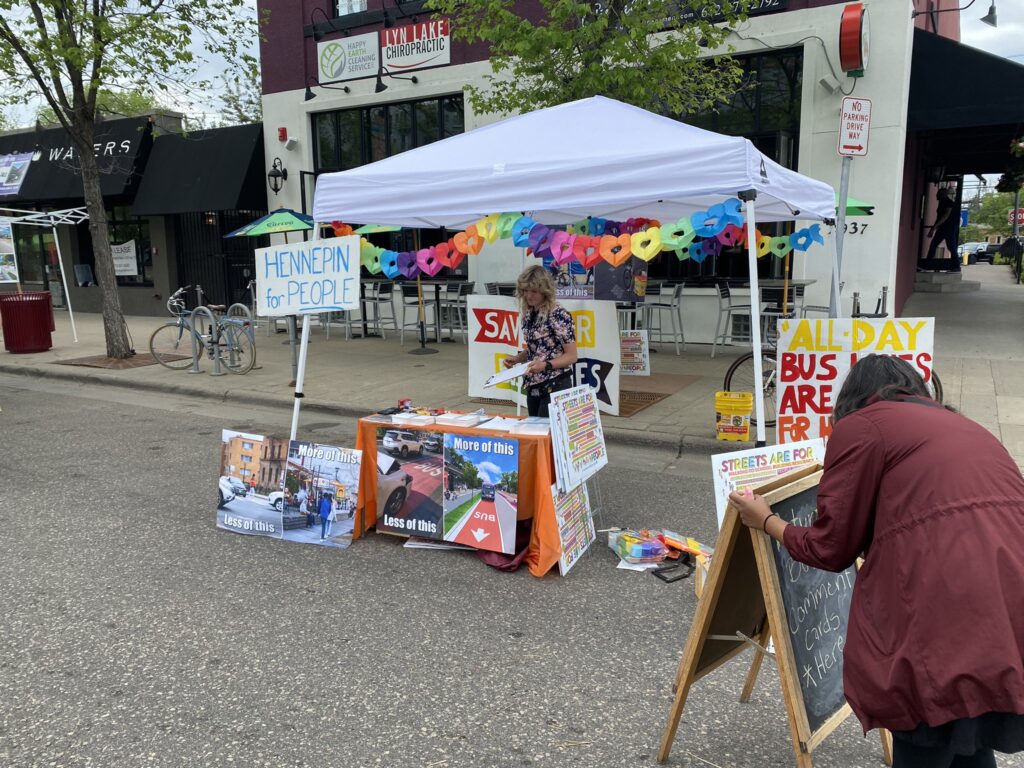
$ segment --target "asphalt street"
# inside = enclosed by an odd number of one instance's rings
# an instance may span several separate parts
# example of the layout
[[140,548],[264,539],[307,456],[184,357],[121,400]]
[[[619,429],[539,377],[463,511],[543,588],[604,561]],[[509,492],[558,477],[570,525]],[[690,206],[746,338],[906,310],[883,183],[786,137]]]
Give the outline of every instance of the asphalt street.
[[[4,482],[0,523],[0,767],[116,768],[218,766],[330,768],[356,766],[612,767],[652,765],[671,701],[671,683],[696,603],[690,579],[668,585],[647,574],[621,571],[602,539],[567,577],[502,573],[485,567],[472,553],[402,549],[400,538],[372,534],[343,550],[233,534],[214,527],[221,428],[286,436],[292,411],[0,375],[0,475]],[[738,703],[749,657],[743,656],[700,680],[692,690],[670,764],[689,768],[791,766],[794,759],[774,665],[765,664],[750,704]],[[664,526],[713,542],[715,517],[708,458],[655,449],[611,446],[611,465],[602,471],[599,526]],[[815,752],[816,768],[881,766],[879,744],[850,719]],[[300,438],[352,446],[355,423],[315,413],[300,423]],[[1002,758],[1000,766],[1023,766],[1022,758]]]

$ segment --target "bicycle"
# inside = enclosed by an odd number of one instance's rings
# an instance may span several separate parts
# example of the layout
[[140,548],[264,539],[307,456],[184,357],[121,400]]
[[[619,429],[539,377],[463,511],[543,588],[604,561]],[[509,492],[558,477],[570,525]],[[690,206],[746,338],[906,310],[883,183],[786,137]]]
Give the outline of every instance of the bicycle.
[[[762,387],[764,407],[765,427],[770,429],[776,425],[778,376],[777,365],[777,351],[774,345],[778,334],[764,334],[769,345],[762,349]],[[724,391],[739,392],[755,392],[754,379],[753,350],[734,360],[725,374]],[[944,395],[940,377],[933,368],[926,384],[933,399],[942,404]],[[751,415],[751,425],[757,427],[756,409]],[[871,316],[858,313],[862,317]]]
[[[204,351],[211,360],[217,357],[229,372],[239,374],[247,373],[255,364],[255,343],[250,319],[227,315],[216,318],[207,333],[205,327],[194,327],[191,312],[187,310],[183,296],[190,286],[186,286],[177,290],[168,300],[166,305],[170,314],[176,318],[155,329],[149,340],[149,349],[155,360],[163,366],[172,370],[183,370],[193,365],[193,340],[200,351]],[[213,306],[206,309],[223,311],[223,307]]]

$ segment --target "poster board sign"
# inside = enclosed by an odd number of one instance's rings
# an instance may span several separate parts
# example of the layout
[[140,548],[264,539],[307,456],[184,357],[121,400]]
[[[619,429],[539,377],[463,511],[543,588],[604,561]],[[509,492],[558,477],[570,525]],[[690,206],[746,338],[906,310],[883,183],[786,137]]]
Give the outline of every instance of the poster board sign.
[[383,67],[387,72],[395,74],[427,67],[435,67],[449,64],[451,59],[451,46],[450,21],[447,17],[394,27],[386,27],[380,31],[381,57],[383,61]]
[[729,494],[734,490],[751,490],[765,485],[791,472],[817,464],[823,464],[825,451],[824,442],[821,438],[778,446],[770,446],[712,455],[711,461],[718,528],[722,527]]
[[564,577],[579,560],[596,538],[596,534],[586,484],[582,482],[579,486],[565,493],[559,491],[557,485],[553,485],[551,489],[561,545],[561,553],[559,559],[559,573]]
[[0,197],[16,195],[18,194],[31,165],[34,152],[17,153],[0,156]]
[[252,492],[252,479],[258,476],[260,460],[267,437],[262,435],[224,429],[222,433],[219,459],[218,502],[216,517],[216,527],[236,533],[277,538],[282,538],[281,511],[274,506],[275,499],[267,495],[261,498]]
[[517,440],[444,433],[444,500],[443,537],[444,541],[507,554],[515,553],[516,526],[518,507],[519,448]]
[[[811,753],[851,712],[842,694],[842,648],[845,641],[854,577],[852,568],[838,575],[806,567],[778,554],[779,545],[762,532],[743,527],[736,508],[729,505],[715,548],[715,553],[677,673],[675,698],[657,757],[660,763],[668,758],[691,685],[752,646],[756,653],[740,700],[747,701],[752,692],[767,641],[773,640],[797,767],[811,768]],[[816,466],[800,470],[757,490],[783,519],[799,524],[810,524],[815,516],[817,487],[821,474]],[[804,596],[817,595],[824,586],[825,598],[804,600]],[[793,624],[788,608],[798,605],[793,614]]]
[[831,417],[836,397],[850,368],[861,358],[872,354],[895,355],[909,361],[929,382],[934,360],[934,318],[862,319],[861,318],[782,320],[778,323],[777,365],[778,386],[777,405],[777,442],[781,444],[829,436],[831,432]]
[[378,33],[374,32],[320,42],[317,46],[318,83],[340,82],[359,78],[375,76],[379,72],[380,60],[380,49]]
[[443,476],[442,434],[394,425],[377,429],[377,475],[378,479],[376,528],[378,532],[417,537],[439,541],[443,540],[442,520]]
[[351,236],[279,245],[255,250],[257,314],[268,317],[281,317],[291,315],[358,309],[360,269],[359,236]]
[[[525,406],[526,398],[520,381],[503,383],[489,388],[484,385],[490,376],[503,370],[502,360],[518,352],[521,344],[518,301],[511,297],[473,294],[468,297],[469,361],[468,396],[505,400]],[[592,387],[601,410],[612,415],[618,415],[620,392],[620,345],[617,315],[614,303],[601,301],[565,301],[558,302],[573,315],[577,343],[578,359],[573,368],[575,383]]]
[[651,376],[648,330],[625,330],[620,332],[620,343],[621,369],[622,375],[635,376]]
[[20,283],[13,232],[12,220],[0,218],[0,283]]
[[115,275],[120,276],[138,276],[138,264],[136,254],[136,245],[134,239],[121,244],[111,244],[111,252],[114,263]]
[[549,409],[553,451],[556,471],[556,485],[563,493],[574,489],[598,472],[608,461],[599,409],[592,389],[584,385],[552,394]]

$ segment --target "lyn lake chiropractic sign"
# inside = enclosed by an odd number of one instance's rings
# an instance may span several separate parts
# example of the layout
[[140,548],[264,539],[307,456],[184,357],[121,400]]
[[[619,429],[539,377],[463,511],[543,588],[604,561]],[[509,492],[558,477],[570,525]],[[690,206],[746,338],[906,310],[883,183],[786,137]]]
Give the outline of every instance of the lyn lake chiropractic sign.
[[258,315],[273,317],[357,309],[359,303],[360,251],[358,235],[282,245],[259,249],[255,251],[257,308]]

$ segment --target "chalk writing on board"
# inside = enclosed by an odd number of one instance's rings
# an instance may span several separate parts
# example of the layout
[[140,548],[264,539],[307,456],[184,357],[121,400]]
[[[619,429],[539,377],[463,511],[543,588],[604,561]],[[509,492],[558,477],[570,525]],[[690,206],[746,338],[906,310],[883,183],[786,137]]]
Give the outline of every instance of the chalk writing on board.
[[[849,611],[856,570],[852,567],[838,574],[816,569],[794,560],[783,546],[774,541],[772,549],[787,618],[787,622],[808,721],[812,731],[816,730],[845,703],[842,681],[843,653],[847,634]],[[816,518],[816,486],[772,505],[772,510],[785,520],[796,525],[810,526]]]

